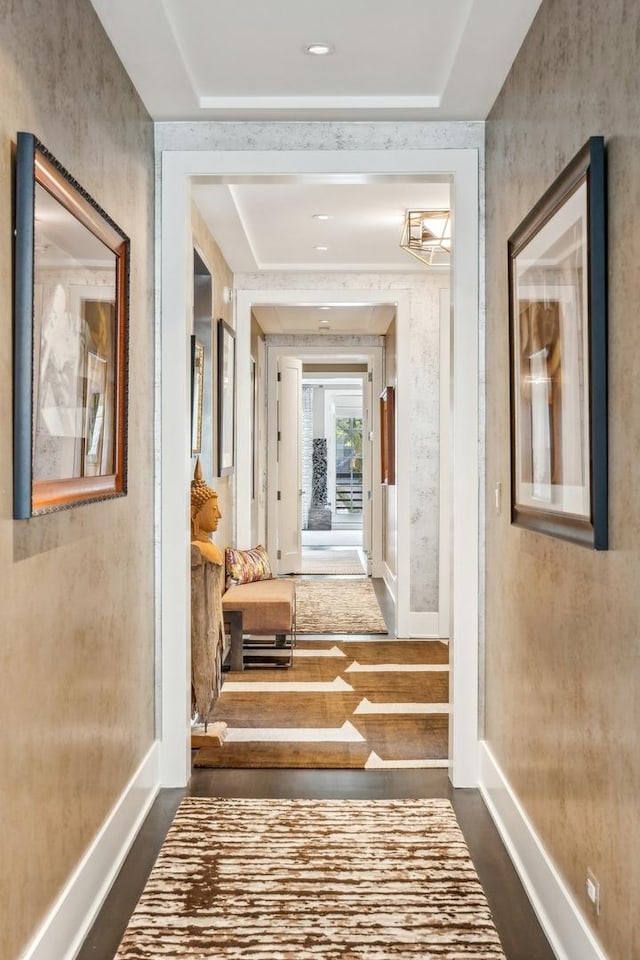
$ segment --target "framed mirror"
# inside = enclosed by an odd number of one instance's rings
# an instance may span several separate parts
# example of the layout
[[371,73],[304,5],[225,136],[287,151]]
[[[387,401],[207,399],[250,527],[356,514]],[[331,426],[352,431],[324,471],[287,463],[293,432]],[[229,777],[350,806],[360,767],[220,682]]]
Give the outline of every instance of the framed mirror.
[[126,495],[129,240],[123,232],[31,133],[18,133],[16,163],[14,290],[14,519],[22,519],[76,505]]

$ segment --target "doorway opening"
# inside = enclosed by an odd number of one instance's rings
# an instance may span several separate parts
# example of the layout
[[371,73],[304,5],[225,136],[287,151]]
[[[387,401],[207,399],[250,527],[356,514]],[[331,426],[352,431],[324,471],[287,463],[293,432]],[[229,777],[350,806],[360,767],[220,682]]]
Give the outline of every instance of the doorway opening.
[[[188,569],[182,561],[188,530],[186,512],[174,508],[184,498],[190,478],[187,464],[175,452],[184,448],[188,421],[188,367],[184,325],[177,321],[187,302],[184,238],[188,231],[190,208],[185,182],[201,177],[277,176],[353,178],[420,176],[451,178],[457,242],[452,253],[452,315],[451,462],[452,523],[451,538],[452,643],[456,650],[452,671],[451,698],[455,708],[451,733],[450,776],[455,785],[472,785],[477,781],[478,701],[478,297],[478,150],[468,147],[391,150],[212,150],[208,143],[189,150],[162,150],[160,283],[161,371],[159,394],[163,442],[158,454],[159,582],[159,674],[162,679],[160,761],[163,784],[183,784],[189,770],[185,692],[188,688]],[[282,292],[255,290],[255,282],[236,293],[237,386],[237,436],[250,434],[250,357],[251,303],[282,303]],[[410,563],[411,516],[408,497],[410,470],[401,468],[397,476],[397,549],[398,571],[395,587],[400,636],[411,635]],[[400,427],[410,422],[412,398],[408,373],[410,366],[410,299],[405,289],[393,290],[389,297],[398,307],[396,418]],[[246,443],[238,445],[234,492],[236,540],[250,540],[251,451]],[[412,465],[409,432],[397,431],[398,465]],[[326,299],[338,303],[351,297],[343,285]],[[366,288],[352,299],[371,303],[373,290]],[[373,390],[378,397],[383,386],[379,379]],[[267,392],[275,389],[269,377]]]
[[324,368],[314,364],[302,365],[302,427],[301,431],[302,483],[301,527],[302,559],[301,574],[364,575],[368,573],[368,552],[365,548],[370,542],[370,530],[365,531],[365,499],[370,493],[369,461],[365,425],[369,414],[364,386],[367,376],[367,365],[354,365],[345,370],[331,365]]
[[354,345],[353,338],[336,336],[328,343],[295,342],[294,336],[287,347],[267,337],[267,543],[269,555],[276,558],[278,574],[383,576],[382,550],[383,532],[380,485],[372,481],[379,471],[379,408],[373,400],[381,390],[384,360],[383,334],[375,344]]

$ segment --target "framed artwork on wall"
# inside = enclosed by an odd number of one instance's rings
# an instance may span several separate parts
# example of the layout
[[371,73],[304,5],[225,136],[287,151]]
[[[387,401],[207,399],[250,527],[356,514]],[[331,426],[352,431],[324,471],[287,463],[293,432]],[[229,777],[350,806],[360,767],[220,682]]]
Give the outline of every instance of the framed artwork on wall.
[[387,385],[380,395],[380,427],[381,449],[381,484],[390,486],[395,485],[395,388]]
[[218,319],[218,476],[227,475],[233,471],[234,463],[235,415],[235,333],[232,327],[222,319]]
[[23,519],[89,502],[125,495],[127,479],[127,420],[129,240],[123,232],[32,134],[19,132],[17,140],[15,195],[15,216],[13,386],[14,519]]
[[601,550],[608,548],[606,207],[604,141],[595,136],[587,142],[512,234],[508,241],[511,439],[511,519],[514,524]]

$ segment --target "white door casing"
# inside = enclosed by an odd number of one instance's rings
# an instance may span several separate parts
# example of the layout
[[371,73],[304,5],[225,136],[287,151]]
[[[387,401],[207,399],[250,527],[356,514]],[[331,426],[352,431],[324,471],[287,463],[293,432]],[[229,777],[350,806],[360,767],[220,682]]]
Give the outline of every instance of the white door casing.
[[[267,435],[268,439],[267,462],[267,473],[269,477],[275,476],[277,452],[275,440],[277,433],[276,411],[277,407],[276,375],[280,357],[293,356],[305,362],[349,362],[366,363],[371,368],[374,392],[382,390],[382,347],[376,346],[357,347],[353,346],[329,347],[310,346],[300,347],[286,347],[272,344],[267,346]],[[300,291],[238,291],[238,319],[243,312],[250,314],[252,304],[294,303],[300,299]],[[276,485],[269,482],[267,492],[267,547],[270,556],[276,556],[278,539],[276,525],[273,519],[277,516],[278,504],[276,497]],[[382,577],[382,549],[381,524],[377,523],[371,534],[372,576]],[[352,302],[364,302],[372,291],[343,291],[339,293],[341,301],[350,298]],[[381,503],[379,489],[374,486],[371,509],[374,517],[381,516]],[[338,296],[338,292],[317,291],[318,303],[324,298],[329,301]],[[379,445],[373,444],[373,470],[379,473]],[[374,430],[378,429],[378,408],[375,404],[372,413],[374,420]],[[380,302],[380,291],[376,295],[376,302]],[[394,290],[394,298],[399,293]]]
[[278,574],[300,573],[302,561],[301,534],[301,419],[302,384],[302,361],[293,357],[281,357],[278,363],[277,392],[277,455],[275,481],[277,492],[277,542],[276,565]]
[[[386,150],[311,150],[227,151],[204,148],[193,150],[167,149],[160,154],[161,189],[156,222],[161,241],[158,258],[159,359],[159,422],[157,439],[158,603],[158,675],[160,687],[160,775],[163,786],[184,786],[190,769],[189,730],[190,671],[189,534],[189,366],[188,349],[191,230],[189,179],[195,177],[224,178],[227,183],[240,176],[336,177],[399,176],[405,174],[444,175],[452,177],[452,216],[455,241],[452,253],[451,514],[451,747],[450,778],[455,786],[475,786],[478,781],[478,611],[479,517],[478,422],[479,226],[478,151],[476,147]],[[238,296],[237,329],[237,427],[239,434],[250,432],[250,316],[241,314]],[[411,418],[405,386],[410,354],[410,338],[398,337],[398,473],[409,458],[408,439],[401,426]],[[243,524],[250,526],[250,465],[241,462],[244,445],[240,444],[235,476],[237,538],[240,543]],[[408,578],[400,568],[410,525],[409,512],[399,487],[398,541],[398,609],[408,609]]]
[[439,461],[440,471],[439,498],[439,587],[438,632],[440,639],[451,638],[451,541],[450,488],[451,466],[450,437],[451,427],[450,400],[451,378],[451,297],[449,289],[440,289],[440,423]]

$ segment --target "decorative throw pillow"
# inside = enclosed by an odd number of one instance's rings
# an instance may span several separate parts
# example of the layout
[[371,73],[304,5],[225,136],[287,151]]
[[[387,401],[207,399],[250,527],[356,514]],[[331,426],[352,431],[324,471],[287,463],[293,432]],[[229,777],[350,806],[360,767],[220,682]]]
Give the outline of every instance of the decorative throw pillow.
[[265,547],[258,544],[254,549],[242,550],[227,547],[225,551],[226,590],[232,586],[262,580],[273,578],[271,566]]

